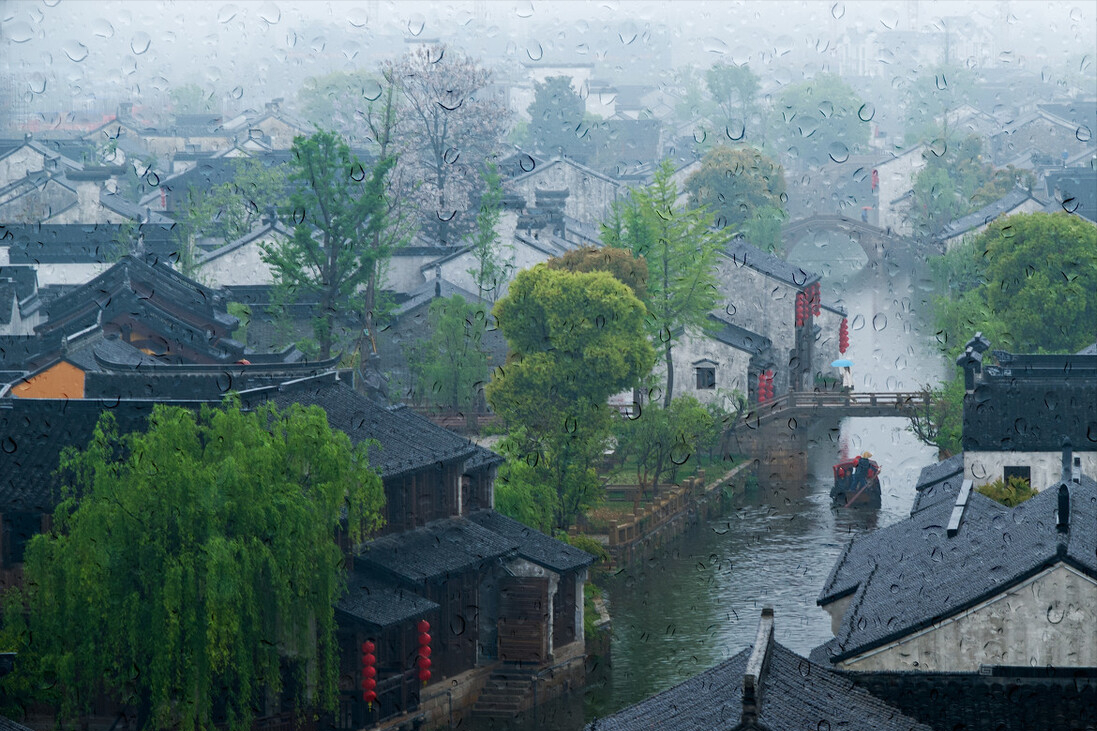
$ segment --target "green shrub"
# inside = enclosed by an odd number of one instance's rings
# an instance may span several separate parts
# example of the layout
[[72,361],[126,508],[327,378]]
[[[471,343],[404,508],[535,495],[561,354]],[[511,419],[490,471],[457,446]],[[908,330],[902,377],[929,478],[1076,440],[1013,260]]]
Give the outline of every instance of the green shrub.
[[1007,482],[1001,478],[977,488],[977,492],[1008,507],[1014,507],[1035,496],[1038,492],[1031,487],[1029,481],[1023,478],[1011,476]]

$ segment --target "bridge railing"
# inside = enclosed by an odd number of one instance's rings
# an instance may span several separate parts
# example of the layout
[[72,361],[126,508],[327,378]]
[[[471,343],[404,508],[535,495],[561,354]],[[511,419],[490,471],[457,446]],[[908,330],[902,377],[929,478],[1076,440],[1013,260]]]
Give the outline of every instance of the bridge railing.
[[747,423],[775,418],[787,411],[820,408],[830,408],[853,411],[862,410],[877,412],[891,408],[900,414],[916,407],[928,405],[931,397],[928,393],[921,391],[914,392],[790,392],[766,402],[757,405],[744,417]]

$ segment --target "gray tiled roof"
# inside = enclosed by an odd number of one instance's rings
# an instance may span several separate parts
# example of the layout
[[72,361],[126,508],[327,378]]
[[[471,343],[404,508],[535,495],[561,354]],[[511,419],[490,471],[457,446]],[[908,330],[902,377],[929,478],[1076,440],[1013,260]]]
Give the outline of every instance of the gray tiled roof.
[[[756,727],[772,731],[802,731],[826,728],[850,731],[929,731],[929,727],[901,714],[897,709],[856,686],[841,674],[812,663],[775,642],[770,651],[770,663],[761,680],[761,704]],[[750,647],[728,660],[670,689],[587,726],[586,731],[733,731],[741,721],[743,677],[751,651]]]
[[434,521],[414,530],[377,539],[366,544],[365,550],[355,560],[367,569],[379,569],[404,581],[416,584],[475,569],[516,549],[519,543],[482,527],[467,519],[455,517]]
[[719,327],[710,335],[717,340],[739,350],[753,354],[759,354],[769,349],[772,344],[770,340],[764,336],[737,325],[719,316],[710,314],[709,319]]
[[819,274],[806,271],[758,248],[748,243],[740,237],[728,243],[723,252],[725,256],[732,259],[738,266],[748,266],[768,276],[798,288],[819,279]]
[[403,406],[387,407],[370,400],[345,383],[329,377],[319,377],[285,384],[276,389],[264,389],[241,394],[248,402],[271,400],[282,410],[293,403],[321,406],[327,414],[330,427],[346,432],[354,443],[372,439],[376,445],[369,448],[370,464],[386,479],[443,463],[468,459],[476,453],[477,447],[471,441],[437,425]]
[[410,620],[416,619],[433,610],[439,608],[437,604],[406,589],[359,572],[352,572],[347,581],[347,592],[336,604],[336,609],[353,618],[383,629]]
[[29,728],[0,715],[0,731],[33,731]]
[[916,494],[910,513],[911,515],[943,500],[954,502],[962,483],[964,466],[962,453],[930,465],[922,469],[915,486]]
[[1016,188],[1001,198],[972,213],[951,222],[942,230],[942,238],[950,238],[971,231],[996,219],[1000,216],[1013,210],[1029,199],[1034,197],[1028,190]]
[[973,491],[956,534],[950,537],[946,530],[955,503],[945,500],[929,505],[904,520],[852,541],[840,556],[818,599],[820,605],[853,594],[832,646],[835,660],[853,656],[907,635],[996,595],[1062,560],[1093,577],[1097,577],[1097,534],[1092,528],[1097,520],[1097,483],[1085,475],[1079,483],[1068,483],[1071,496],[1071,530],[1061,534],[1056,530],[1057,484],[1011,510]]
[[593,562],[594,556],[563,542],[546,535],[517,521],[492,510],[482,510],[471,514],[468,518],[478,525],[517,543],[517,551],[519,556],[558,573],[565,572],[588,566]]

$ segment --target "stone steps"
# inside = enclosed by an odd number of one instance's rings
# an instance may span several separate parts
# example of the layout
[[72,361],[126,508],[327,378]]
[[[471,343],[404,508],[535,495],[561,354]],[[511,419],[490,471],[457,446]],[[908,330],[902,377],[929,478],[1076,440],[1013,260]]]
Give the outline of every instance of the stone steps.
[[497,668],[489,677],[472,710],[472,715],[481,718],[510,718],[530,708],[533,702],[532,691],[532,672],[509,668]]

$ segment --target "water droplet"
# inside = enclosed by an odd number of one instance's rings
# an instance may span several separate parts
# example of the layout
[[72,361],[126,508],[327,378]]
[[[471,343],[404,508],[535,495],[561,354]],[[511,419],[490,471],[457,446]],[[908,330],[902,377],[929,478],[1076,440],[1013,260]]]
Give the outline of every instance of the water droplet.
[[1078,209],[1080,204],[1079,200],[1073,197],[1068,197],[1063,200],[1061,205],[1064,211],[1071,213],[1075,213]]
[[446,222],[453,221],[457,214],[456,210],[451,211],[437,211],[436,216],[439,221]]
[[425,25],[425,21],[423,17],[417,14],[409,18],[407,25],[408,32],[413,36],[418,37],[424,31]]
[[857,314],[853,319],[850,325],[851,330],[857,331],[863,329],[865,326],[865,320],[863,315]]
[[847,146],[840,141],[833,141],[828,148],[828,152],[830,159],[836,163],[845,163],[849,158],[849,151]]
[[534,61],[540,61],[543,57],[543,47],[539,42],[535,42],[533,46],[527,46],[526,53],[529,58]]
[[355,182],[360,182],[364,181],[366,174],[362,165],[359,163],[353,166],[350,173],[351,179]]
[[874,315],[872,323],[874,330],[878,332],[884,330],[887,326],[887,318],[885,314],[881,312]]
[[295,225],[300,225],[304,223],[306,216],[306,212],[304,208],[295,208],[291,215],[293,221]]
[[47,84],[47,78],[42,72],[31,72],[27,78],[27,84],[33,94],[41,94],[45,92]]
[[24,21],[16,21],[7,26],[5,30],[5,36],[11,41],[15,43],[23,43],[31,40],[34,36],[34,32],[32,26],[28,23]]
[[844,16],[846,11],[845,4],[841,2],[838,2],[833,5],[831,9],[831,13],[832,17],[836,19],[840,19]]
[[707,132],[703,129],[694,129],[693,134],[694,141],[698,144],[702,144],[706,140],[707,136]]
[[371,102],[379,99],[383,92],[383,90],[379,82],[373,79],[369,79],[364,85],[362,91],[363,96],[366,100]]
[[745,123],[741,120],[733,120],[732,123],[725,128],[725,132],[728,138],[733,141],[740,141],[744,139],[745,135]]
[[1061,607],[1058,602],[1056,602],[1048,607],[1047,612],[1047,618],[1050,624],[1056,625],[1062,622],[1065,616],[1065,612]]
[[260,6],[258,13],[259,18],[270,25],[277,24],[281,18],[281,12],[279,7],[273,2],[267,2]]
[[157,174],[153,171],[149,171],[145,177],[145,183],[151,187],[155,187],[159,186],[160,180]]
[[459,160],[460,152],[455,148],[450,147],[445,150],[443,154],[443,159],[446,164],[455,164]]
[[1089,127],[1082,125],[1077,128],[1076,133],[1076,138],[1083,143],[1088,143],[1092,137],[1092,133]]
[[78,41],[71,40],[63,43],[63,49],[67,57],[74,62],[80,62],[87,58],[89,52],[87,47]]
[[18,446],[15,440],[11,436],[6,436],[0,444],[0,449],[2,449],[4,453],[11,454],[17,451]]
[[242,98],[244,91],[241,86],[236,86],[231,90],[230,94],[232,98],[238,100]]
[[347,15],[347,19],[350,25],[357,28],[365,27],[368,23],[369,19],[367,11],[363,8],[356,7],[349,10]]
[[92,31],[96,36],[104,38],[111,38],[114,34],[114,29],[112,24],[107,19],[99,18],[92,22]]
[[130,43],[131,51],[136,55],[141,55],[148,51],[151,43],[151,39],[149,35],[143,31],[139,31],[132,36]]
[[1082,21],[1082,14],[1080,8],[1075,7],[1070,10],[1070,17],[1071,21],[1077,23]]
[[875,106],[870,103],[865,103],[858,109],[858,116],[861,121],[867,122],[873,120],[875,113]]
[[834,108],[833,103],[827,101],[823,101],[819,107],[819,112],[823,118],[829,118],[833,116],[834,112]]
[[937,157],[943,157],[947,151],[947,143],[945,139],[941,138],[935,138],[929,145],[929,149],[932,154]]
[[239,10],[236,5],[228,4],[223,6],[218,10],[217,19],[219,23],[228,23],[238,14]]
[[523,153],[519,158],[518,162],[520,169],[524,172],[530,172],[534,170],[536,166],[536,162],[530,155]]

